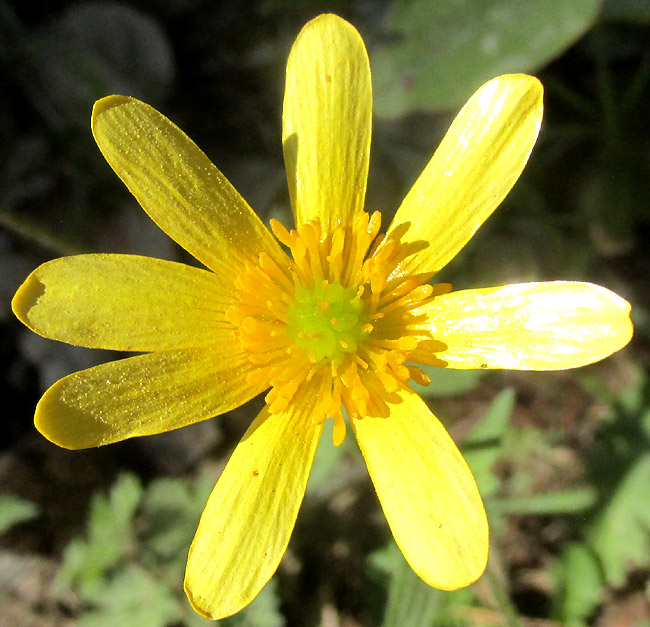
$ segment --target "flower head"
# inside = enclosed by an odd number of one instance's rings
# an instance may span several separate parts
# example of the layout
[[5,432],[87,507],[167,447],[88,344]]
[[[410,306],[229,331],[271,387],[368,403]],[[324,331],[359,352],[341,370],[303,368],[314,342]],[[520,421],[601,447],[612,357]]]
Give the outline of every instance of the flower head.
[[95,103],[92,131],[103,155],[153,220],[209,270],[139,256],[85,255],[48,261],[29,276],[13,299],[13,311],[29,328],[47,337],[83,346],[145,353],[75,373],[52,385],[36,407],[35,425],[50,441],[68,448],[84,448],[169,430],[221,414],[266,391],[266,405],[233,453],[208,502],[189,554],[185,585],[192,604],[203,615],[216,619],[235,613],[253,599],[275,571],[286,548],[304,492],[324,420],[333,417],[335,445],[345,439],[347,414],[395,539],[414,570],[430,585],[447,590],[469,585],[483,573],[487,559],[489,527],[472,474],[445,429],[408,384],[429,382],[417,363],[454,368],[564,369],[597,361],[626,345],[632,334],[628,303],[603,287],[577,282],[532,283],[453,292],[448,284],[429,282],[461,249],[509,191],[523,169],[538,134],[542,115],[542,87],[533,76],[503,75],[482,86],[466,104],[382,236],[380,214],[363,212],[371,131],[371,83],[366,50],[357,30],[336,16],[324,15],[304,26],[289,56],[283,114],[283,146],[296,229],[290,231],[274,220],[269,231],[222,174],[183,132],[151,107],[130,97],[110,96]]

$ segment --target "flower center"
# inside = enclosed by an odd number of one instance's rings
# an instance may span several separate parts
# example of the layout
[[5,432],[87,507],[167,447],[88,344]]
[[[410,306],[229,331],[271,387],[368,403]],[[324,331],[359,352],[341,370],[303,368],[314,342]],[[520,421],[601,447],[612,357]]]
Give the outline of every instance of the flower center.
[[270,225],[278,240],[290,250],[291,256],[282,253],[272,258],[268,253],[260,253],[257,264],[248,262],[235,282],[237,301],[227,312],[227,318],[234,325],[239,341],[255,368],[248,376],[249,383],[271,387],[265,398],[269,412],[284,412],[296,397],[310,396],[314,404],[311,419],[320,424],[328,417],[334,418],[334,444],[343,442],[346,430],[342,407],[352,421],[367,416],[389,416],[391,403],[400,402],[399,390],[410,380],[426,385],[430,380],[417,366],[405,363],[409,361],[440,365],[441,361],[435,357],[436,345],[426,324],[426,316],[416,310],[451,288],[444,284],[433,286],[424,282],[428,277],[410,276],[397,268],[408,253],[398,238],[385,236],[373,245],[380,228],[379,212],[371,215],[359,213],[350,225],[326,232],[317,221],[307,223],[290,232],[274,219]]
[[371,332],[370,318],[365,311],[365,303],[352,288],[343,286],[339,283],[330,283],[325,281],[310,288],[300,287],[296,289],[293,302],[289,307],[287,321],[287,334],[300,348],[304,349],[310,361],[314,363],[321,363],[328,360],[339,365],[344,361],[346,354],[356,353],[363,342]]

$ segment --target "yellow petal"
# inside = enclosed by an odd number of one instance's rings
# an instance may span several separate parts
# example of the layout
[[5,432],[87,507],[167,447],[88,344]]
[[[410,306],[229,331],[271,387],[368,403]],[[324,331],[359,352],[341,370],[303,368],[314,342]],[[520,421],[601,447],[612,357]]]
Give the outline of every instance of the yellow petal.
[[62,258],[47,262],[32,272],[17,292],[12,302],[12,307],[17,317],[33,331],[49,338],[87,347],[134,351],[147,351],[204,346],[220,342],[235,341],[232,325],[225,320],[225,311],[232,301],[232,290],[227,291],[216,275],[210,272],[174,262],[129,255],[103,255],[97,254]]
[[185,579],[185,590],[195,610],[207,618],[218,619],[234,614],[252,601],[275,572],[288,544],[303,497],[322,427],[309,419],[315,396],[313,392],[309,398],[299,395],[285,413],[271,414],[265,409],[252,424],[235,450],[209,498],[190,550]]
[[603,287],[587,283],[558,281],[551,282],[516,284],[493,288],[457,291],[439,296],[429,305],[419,310],[429,315],[429,327],[434,338],[446,345],[447,349],[436,353],[436,356],[446,361],[451,368],[465,369],[484,368],[501,368],[531,370],[551,370],[577,367],[600,360],[626,345],[632,337],[633,328],[630,318],[630,305],[623,299]]
[[475,481],[466,463],[449,435],[419,396],[409,390],[401,390],[401,403],[391,404],[389,418],[367,417],[353,421],[354,430],[380,501],[395,540],[414,571],[429,585],[445,590],[452,590],[472,584],[485,570],[488,552],[488,528],[486,516]]
[[372,96],[368,56],[360,35],[350,24],[334,15],[323,15],[308,23],[301,31],[290,53],[287,69],[283,113],[283,147],[292,205],[297,225],[318,219],[331,230],[339,224],[350,224],[351,218],[363,209],[367,179],[371,132]]
[[265,251],[274,257],[280,250],[275,240],[236,190],[200,149],[174,124],[150,106],[133,98],[121,96],[109,96],[96,102],[92,113],[92,130],[96,141],[105,158],[145,210],[161,229],[205,265],[219,274],[222,279],[232,282],[232,276],[242,269],[245,259],[256,261],[258,253]]
[[506,75],[493,79],[478,90],[458,114],[437,150],[399,208],[389,230],[408,229],[401,241],[412,244],[416,254],[406,259],[403,268],[411,272],[435,273],[447,264],[461,249],[501,202],[517,180],[527,161],[538,134],[542,118],[542,86],[536,78],[525,75]]
[[230,343],[203,348],[146,354],[108,363],[75,373],[60,380],[47,390],[36,407],[35,426],[46,438],[63,448],[76,449],[103,445],[133,437],[161,433],[219,415],[244,403],[265,389],[263,385],[252,386],[245,380],[250,368],[246,355],[232,349]]

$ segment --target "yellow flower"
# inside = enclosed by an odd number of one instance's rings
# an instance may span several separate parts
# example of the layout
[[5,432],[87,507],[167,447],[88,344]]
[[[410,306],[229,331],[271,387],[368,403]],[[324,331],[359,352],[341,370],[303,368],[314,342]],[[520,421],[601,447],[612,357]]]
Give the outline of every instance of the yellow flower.
[[184,587],[197,612],[215,619],[235,613],[251,601],[274,573],[289,541],[325,419],[333,418],[336,445],[346,436],[345,409],[396,542],[417,574],[433,587],[453,589],[472,584],[484,571],[488,549],[488,525],[473,476],[448,434],[407,382],[427,383],[427,377],[413,362],[455,368],[564,369],[594,362],[625,346],[632,334],[628,303],[603,287],[577,282],[533,283],[451,292],[449,285],[428,283],[461,249],[514,185],[536,140],[542,117],[542,86],[527,75],[503,75],[483,85],[460,112],[434,156],[397,211],[385,235],[379,237],[380,215],[363,213],[371,131],[371,84],[367,53],[357,30],[336,16],[324,15],[307,24],[296,40],[288,61],[283,118],[283,146],[296,229],[290,232],[272,220],[272,235],[222,174],[183,132],[151,107],[130,97],[110,96],[95,103],[92,130],[103,155],[153,220],[210,271],[172,262],[127,255],[83,255],[49,261],[30,275],[13,299],[14,312],[29,328],[43,336],[83,346],[145,353],[76,373],[59,381],[46,392],[36,408],[35,425],[50,441],[73,450],[166,431],[225,413],[268,389],[266,405],[236,448],[208,502],[189,554]]

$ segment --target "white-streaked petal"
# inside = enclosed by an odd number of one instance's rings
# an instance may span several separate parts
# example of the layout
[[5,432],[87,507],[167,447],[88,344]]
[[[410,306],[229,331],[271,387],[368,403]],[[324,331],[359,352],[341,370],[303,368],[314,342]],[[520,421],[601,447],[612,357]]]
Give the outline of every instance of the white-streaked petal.
[[[621,297],[601,286],[579,282],[554,281],[550,282],[515,284],[499,287],[457,291],[439,296],[429,305],[417,311],[428,315],[428,327],[437,344],[442,342],[447,348],[436,353],[437,357],[447,362],[448,367],[462,369],[487,368],[500,368],[530,370],[552,370],[579,367],[602,359],[626,345],[632,337],[633,329],[630,317],[630,305]],[[417,361],[417,350],[412,356]]]
[[521,74],[499,76],[483,85],[470,99],[457,116],[432,158],[398,209],[389,231],[395,234],[405,230],[401,241],[417,252],[405,260],[400,270],[425,274],[438,272],[458,253],[501,202],[517,180],[527,161],[540,129],[543,111],[542,104],[543,91],[541,83],[534,77]]

